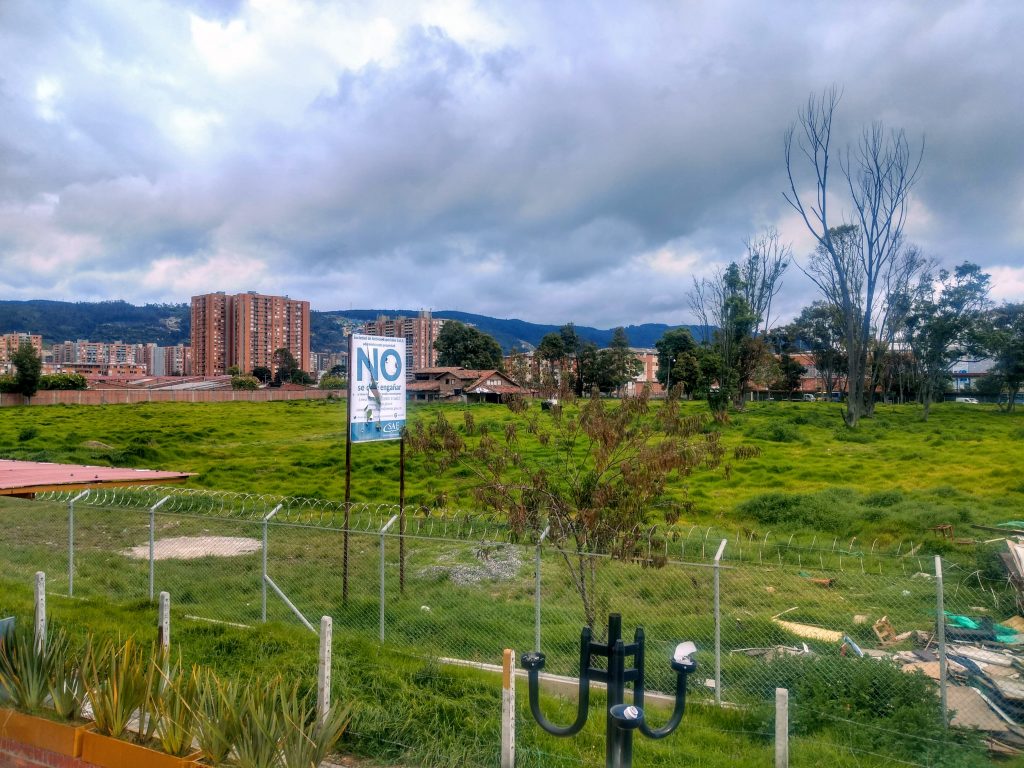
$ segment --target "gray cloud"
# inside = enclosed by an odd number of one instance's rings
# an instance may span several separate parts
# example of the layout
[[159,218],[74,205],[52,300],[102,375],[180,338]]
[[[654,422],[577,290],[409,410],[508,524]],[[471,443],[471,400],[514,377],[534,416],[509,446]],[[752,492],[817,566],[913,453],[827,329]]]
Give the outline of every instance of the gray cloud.
[[[951,265],[967,258],[999,271],[1003,298],[1024,298],[1024,172],[1022,62],[1016,46],[1024,15],[1016,4],[880,3],[825,7],[812,2],[770,6],[744,2],[610,5],[465,3],[456,13],[428,4],[376,3],[364,10],[317,3],[163,2],[65,4],[17,0],[0,5],[0,109],[0,290],[6,297],[182,301],[192,292],[254,288],[305,297],[322,309],[383,305],[462,310],[541,321],[609,325],[690,320],[685,295],[694,278],[742,254],[743,238],[772,223],[803,253],[809,242],[784,202],[783,133],[810,92],[837,82],[844,90],[836,134],[853,140],[863,124],[876,118],[925,138],[926,152],[908,232],[929,254]],[[814,297],[804,278],[793,270],[779,303],[790,314]]]

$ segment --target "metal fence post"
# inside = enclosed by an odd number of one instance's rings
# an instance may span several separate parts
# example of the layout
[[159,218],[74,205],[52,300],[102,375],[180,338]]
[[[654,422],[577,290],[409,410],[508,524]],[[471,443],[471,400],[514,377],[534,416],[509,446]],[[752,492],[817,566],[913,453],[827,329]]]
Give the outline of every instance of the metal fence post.
[[715,691],[715,704],[720,706],[722,702],[721,691],[721,623],[720,592],[720,562],[727,544],[728,539],[722,539],[714,559],[713,575],[714,581],[714,617]]
[[331,705],[331,670],[333,619],[327,615],[321,617],[320,633],[319,665],[317,687],[317,711],[318,719],[321,724],[326,721]]
[[386,533],[399,517],[397,514],[392,516],[388,522],[380,529],[380,545],[379,614],[379,641],[384,643],[385,633],[385,552]]
[[943,725],[948,727],[947,688],[947,663],[945,637],[944,598],[942,560],[940,555],[935,555],[935,562],[937,619],[936,635],[939,659],[940,697]]
[[151,602],[154,597],[155,573],[154,560],[155,562],[155,514],[156,510],[169,500],[171,496],[166,496],[150,508],[149,545],[149,598]]
[[267,620],[267,587],[268,565],[268,528],[269,522],[279,511],[284,504],[279,504],[263,518],[262,566],[261,593],[261,617],[264,624]]
[[535,581],[535,645],[534,650],[540,653],[541,643],[541,564],[542,544],[548,535],[550,530],[550,526],[546,526],[538,540],[536,550]]
[[47,624],[46,613],[45,573],[40,571],[35,573],[35,586],[34,595],[35,599],[34,634],[35,643],[38,653],[44,651],[46,644],[46,624]]
[[73,597],[74,575],[74,503],[89,494],[89,490],[84,490],[68,502],[68,593],[69,597]]

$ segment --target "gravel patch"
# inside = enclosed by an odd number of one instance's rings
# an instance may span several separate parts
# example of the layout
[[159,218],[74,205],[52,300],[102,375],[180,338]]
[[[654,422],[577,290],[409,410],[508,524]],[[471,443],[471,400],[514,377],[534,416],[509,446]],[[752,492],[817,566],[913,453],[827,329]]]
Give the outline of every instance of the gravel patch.
[[[517,548],[512,546],[500,544],[477,547],[474,551],[475,564],[457,563],[449,565],[435,565],[422,570],[421,575],[447,576],[452,583],[462,586],[475,585],[487,581],[510,581],[516,578],[522,565],[522,559]],[[452,559],[456,555],[450,554],[439,559]]]

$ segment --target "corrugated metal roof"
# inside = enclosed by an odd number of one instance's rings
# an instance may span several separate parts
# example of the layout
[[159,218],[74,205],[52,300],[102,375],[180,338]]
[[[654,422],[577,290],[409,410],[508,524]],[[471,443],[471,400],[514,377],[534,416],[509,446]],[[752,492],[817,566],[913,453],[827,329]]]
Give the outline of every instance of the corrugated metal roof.
[[141,485],[181,481],[185,480],[195,473],[152,470],[7,460],[0,460],[0,495],[27,495],[48,490],[98,487],[103,485],[112,486]]

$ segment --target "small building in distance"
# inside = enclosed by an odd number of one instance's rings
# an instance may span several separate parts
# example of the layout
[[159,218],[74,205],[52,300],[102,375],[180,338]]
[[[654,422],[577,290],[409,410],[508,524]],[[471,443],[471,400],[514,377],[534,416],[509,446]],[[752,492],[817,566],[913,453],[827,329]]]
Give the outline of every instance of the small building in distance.
[[413,374],[414,379],[407,384],[407,396],[409,400],[428,401],[440,401],[464,398],[468,402],[489,402],[498,403],[510,395],[531,395],[530,391],[519,385],[506,374],[496,370],[475,370],[458,367],[437,367],[416,370]]

